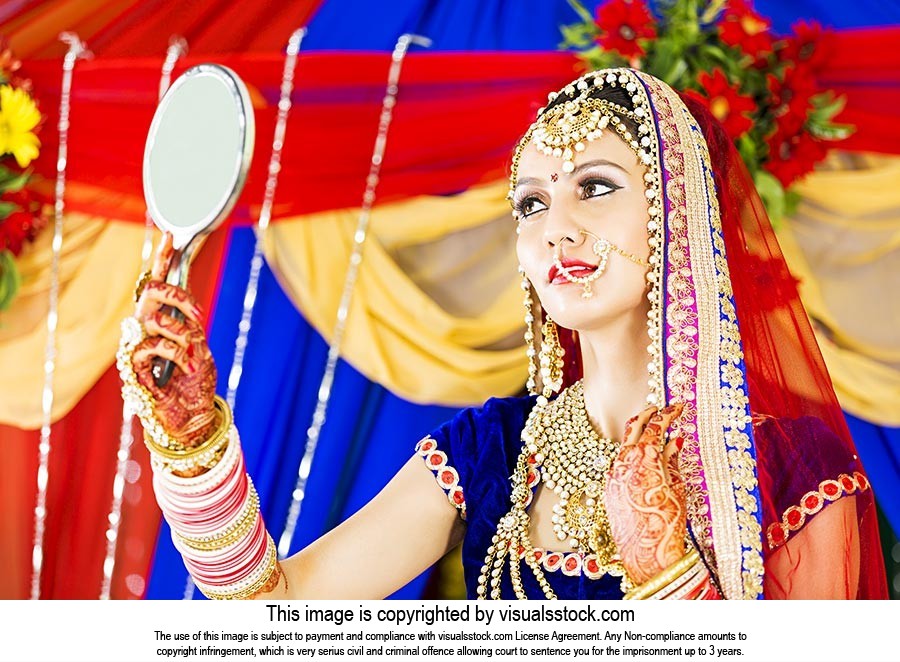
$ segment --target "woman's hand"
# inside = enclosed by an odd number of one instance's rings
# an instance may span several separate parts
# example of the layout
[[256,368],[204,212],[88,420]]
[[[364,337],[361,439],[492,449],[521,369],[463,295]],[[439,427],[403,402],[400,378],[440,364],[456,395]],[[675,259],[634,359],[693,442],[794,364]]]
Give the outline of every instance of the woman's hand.
[[629,421],[626,428],[623,442],[608,474],[604,498],[611,531],[624,565],[632,580],[639,584],[644,583],[683,557],[685,553],[686,515],[685,484],[678,470],[678,453],[682,441],[673,439],[661,452],[662,441],[670,424],[681,412],[683,405],[674,405],[657,412],[655,408],[648,409]]
[[[133,351],[133,364],[138,380],[153,395],[155,413],[169,434],[188,447],[196,446],[208,438],[216,424],[213,401],[215,393],[217,374],[201,321],[201,312],[192,296],[186,290],[163,282],[173,257],[172,235],[165,232],[156,255],[149,280],[141,293],[137,303],[135,317],[144,325],[147,336]],[[175,362],[175,368],[169,381],[162,389],[156,385],[152,370],[153,361],[157,356]],[[180,321],[171,316],[171,307],[184,314],[184,320]]]

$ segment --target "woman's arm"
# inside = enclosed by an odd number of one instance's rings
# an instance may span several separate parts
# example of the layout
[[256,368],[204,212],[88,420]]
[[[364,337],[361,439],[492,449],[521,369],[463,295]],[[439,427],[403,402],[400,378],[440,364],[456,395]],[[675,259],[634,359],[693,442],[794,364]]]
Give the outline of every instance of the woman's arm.
[[286,598],[295,599],[381,599],[400,588],[417,576],[462,540],[465,525],[419,456],[413,456],[377,496],[349,519],[282,563],[287,586],[282,581],[273,592],[260,595],[260,599]]
[[820,512],[768,558],[765,567],[765,596],[770,599],[855,599],[858,589],[860,562],[860,547],[855,496],[845,496],[830,504]]
[[[216,369],[207,344],[198,308],[188,292],[163,282],[173,253],[171,235],[165,235],[150,274],[139,290],[135,316],[126,321],[117,361],[123,381],[123,396],[145,425],[145,440],[152,453],[156,496],[173,532],[173,539],[199,587],[210,597],[229,598],[383,598],[412,579],[462,539],[463,523],[419,455],[413,457],[372,502],[346,522],[280,565],[276,561],[274,544],[263,525],[254,488],[246,476],[239,440],[226,403],[215,397]],[[167,386],[156,387],[152,363],[158,358],[173,360],[177,366]],[[170,306],[185,315],[181,322],[171,315]]]

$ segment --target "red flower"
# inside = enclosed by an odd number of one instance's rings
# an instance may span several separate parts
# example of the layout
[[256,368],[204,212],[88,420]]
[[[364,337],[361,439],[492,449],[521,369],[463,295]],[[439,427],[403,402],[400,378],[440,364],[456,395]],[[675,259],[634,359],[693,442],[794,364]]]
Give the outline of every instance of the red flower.
[[770,20],[755,12],[746,0],[729,0],[719,22],[721,40],[727,44],[738,48],[756,60],[761,56],[772,51],[773,46],[772,37],[770,31],[771,24]]
[[0,199],[4,202],[16,204],[19,208],[0,220],[0,251],[7,249],[11,251],[15,257],[19,255],[25,243],[33,241],[37,234],[46,225],[47,220],[42,212],[43,205],[40,200],[36,200],[26,188],[14,193],[3,193]]
[[784,46],[778,53],[779,60],[814,73],[819,71],[829,62],[834,37],[833,33],[824,31],[818,22],[799,21],[792,26],[794,36],[787,38]]
[[816,163],[824,158],[827,150],[821,143],[813,138],[810,134],[802,132],[791,135],[779,131],[766,140],[769,148],[769,157],[764,167],[787,188],[796,180],[812,171]]
[[617,51],[623,56],[629,58],[642,56],[646,53],[638,40],[656,38],[655,20],[643,0],[610,0],[597,9],[596,22],[602,33],[596,39],[603,49]]
[[684,93],[698,100],[709,109],[711,113],[723,126],[730,137],[735,140],[745,133],[752,125],[752,120],[747,113],[755,110],[756,105],[752,97],[739,94],[738,88],[729,84],[728,80],[722,70],[716,68],[713,73],[703,72],[698,77],[698,83],[704,91],[706,96],[694,91],[688,91]]
[[794,67],[787,67],[780,78],[773,74],[767,74],[767,85],[771,95],[770,102],[780,132],[786,135],[792,135],[800,130],[806,120],[808,110],[810,106],[810,98],[818,91],[814,80],[808,71]]

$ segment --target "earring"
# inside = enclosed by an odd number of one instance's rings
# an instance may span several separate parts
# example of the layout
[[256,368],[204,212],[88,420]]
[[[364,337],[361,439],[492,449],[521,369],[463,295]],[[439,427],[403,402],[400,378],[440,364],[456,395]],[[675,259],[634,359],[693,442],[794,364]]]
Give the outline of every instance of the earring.
[[547,398],[556,393],[562,388],[565,351],[560,343],[556,325],[548,316],[542,328],[542,341],[539,359],[542,385],[542,395]]
[[525,330],[524,337],[526,344],[526,353],[528,361],[528,379],[526,385],[529,394],[533,395],[537,394],[536,387],[536,379],[538,371],[537,356],[537,351],[535,346],[534,325],[534,318],[532,310],[533,301],[531,291],[531,284],[527,277],[523,268],[519,265],[519,272],[522,277],[521,284],[524,293],[523,302],[525,310]]

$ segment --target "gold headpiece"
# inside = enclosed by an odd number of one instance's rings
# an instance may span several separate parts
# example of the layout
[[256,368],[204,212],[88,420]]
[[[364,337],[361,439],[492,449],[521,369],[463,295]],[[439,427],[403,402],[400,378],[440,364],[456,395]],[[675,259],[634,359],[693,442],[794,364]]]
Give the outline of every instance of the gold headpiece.
[[[518,178],[518,166],[524,147],[530,142],[543,154],[563,159],[562,170],[567,173],[573,172],[575,154],[584,150],[587,142],[598,139],[609,126],[613,127],[636,154],[644,165],[649,166],[653,160],[650,149],[653,143],[651,113],[639,80],[633,71],[621,69],[587,74],[567,86],[563,90],[548,94],[548,107],[540,109],[536,120],[519,142],[514,153],[510,175],[510,200]],[[595,97],[596,92],[605,87],[621,87],[631,97],[634,109],[630,109],[605,99]],[[638,135],[632,135],[623,118],[631,119],[637,126]],[[558,100],[559,95],[565,95],[565,100]]]

